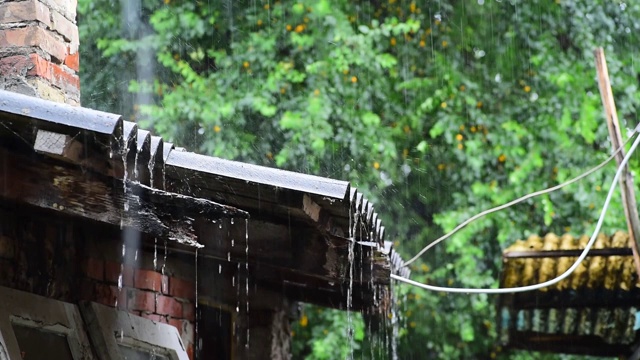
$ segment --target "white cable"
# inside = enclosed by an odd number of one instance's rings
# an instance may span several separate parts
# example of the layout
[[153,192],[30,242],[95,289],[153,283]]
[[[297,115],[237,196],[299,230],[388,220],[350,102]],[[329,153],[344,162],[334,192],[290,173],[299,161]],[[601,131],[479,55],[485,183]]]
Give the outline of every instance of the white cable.
[[507,203],[484,211],[475,215],[458,225],[451,231],[430,243],[421,250],[413,257],[404,263],[403,267],[406,267],[415,261],[427,251],[436,245],[445,240],[472,222],[487,215],[504,209],[531,198],[558,190],[559,189],[574,183],[580,180],[605,166],[609,162],[614,159],[617,154],[623,149],[626,144],[636,132],[636,130],[634,130],[627,141],[607,159],[598,165],[576,177],[558,185],[542,190],[537,191],[523,196]]
[[640,143],[640,135],[633,143],[629,151],[623,159],[618,168],[614,177],[598,220],[597,224],[591,237],[581,254],[571,267],[558,277],[538,284],[511,288],[484,289],[480,288],[455,288],[435,286],[420,283],[391,273],[391,278],[427,290],[453,293],[482,294],[500,294],[531,291],[536,290],[553,285],[568,277],[580,264],[586,257],[596,239],[601,228],[614,191],[618,182],[620,175],[634,152]]

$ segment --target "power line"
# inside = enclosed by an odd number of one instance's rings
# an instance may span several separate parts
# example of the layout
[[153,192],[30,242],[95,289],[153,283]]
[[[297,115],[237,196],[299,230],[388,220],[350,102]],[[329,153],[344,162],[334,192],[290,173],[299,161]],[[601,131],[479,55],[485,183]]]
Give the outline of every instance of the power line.
[[403,266],[408,266],[430,249],[436,245],[450,237],[472,222],[487,215],[507,208],[534,197],[552,192],[564,187],[572,184],[599,170],[615,158],[615,157],[624,147],[636,133],[635,129],[622,147],[618,148],[610,157],[598,165],[572,179],[558,185],[542,190],[531,193],[502,205],[489,209],[475,215],[458,225],[451,231],[430,243],[421,250],[413,257],[406,262]]
[[484,289],[478,288],[455,288],[435,286],[420,283],[391,273],[391,278],[427,290],[454,293],[483,294],[500,294],[531,291],[536,290],[556,284],[569,276],[580,264],[586,257],[589,251],[594,243],[601,228],[614,191],[623,170],[634,152],[640,143],[640,135],[633,143],[629,151],[620,163],[612,182],[601,212],[595,229],[590,239],[581,254],[571,267],[562,274],[555,278],[538,284],[511,288]]

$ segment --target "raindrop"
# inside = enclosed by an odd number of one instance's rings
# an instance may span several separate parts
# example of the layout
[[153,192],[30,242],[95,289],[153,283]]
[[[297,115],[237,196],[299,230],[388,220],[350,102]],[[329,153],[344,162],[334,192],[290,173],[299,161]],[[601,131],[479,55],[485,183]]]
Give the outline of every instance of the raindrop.
[[154,241],[154,256],[153,263],[154,271],[157,270],[157,238],[155,238]]
[[219,274],[223,273],[222,272],[222,266],[223,265],[219,264]]
[[231,255],[229,251],[227,254],[227,259],[230,263],[231,259]]
[[198,133],[199,135],[203,135],[205,133],[205,129],[202,127],[198,129]]
[[231,247],[234,247],[235,243],[235,240],[233,239],[231,239]]
[[401,169],[404,175],[407,176],[411,173],[411,167],[407,164],[406,163],[401,166]]
[[231,218],[230,221],[230,222],[233,226],[234,222],[234,218]]
[[380,177],[384,184],[388,186],[393,184],[393,180],[391,178],[386,172],[382,171],[380,173]]

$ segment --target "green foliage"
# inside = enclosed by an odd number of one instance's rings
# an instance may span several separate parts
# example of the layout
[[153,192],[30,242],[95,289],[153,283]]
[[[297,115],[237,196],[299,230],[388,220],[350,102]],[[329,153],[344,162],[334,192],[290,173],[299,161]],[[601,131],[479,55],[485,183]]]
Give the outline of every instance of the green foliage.
[[[592,49],[604,46],[621,121],[632,128],[637,121],[639,63],[635,20],[640,16],[640,5],[599,0],[560,1],[442,2],[311,0],[201,2],[187,1],[143,2],[142,16],[153,31],[133,34],[124,31],[118,9],[109,1],[79,0],[84,105],[123,113],[140,121],[167,138],[198,152],[349,180],[368,193],[387,226],[387,232],[405,255],[412,255],[431,240],[480,211],[566,180],[607,158],[609,148],[594,71]],[[571,187],[490,216],[473,224],[426,256],[412,268],[414,280],[454,286],[495,287],[499,275],[501,250],[515,239],[550,232],[590,233],[613,173],[610,168]],[[529,354],[503,354],[496,337],[494,298],[484,296],[446,295],[399,287],[404,318],[398,352],[400,358],[527,358]],[[308,324],[295,327],[294,354],[301,359],[343,358],[349,347],[345,334],[345,313],[305,309]],[[136,51],[147,48],[156,55],[152,62],[157,69],[154,81],[136,81]],[[604,225],[607,232],[625,227],[620,202],[616,200]],[[125,89],[152,96],[155,102],[136,107],[134,95],[125,95]],[[357,335],[355,350],[362,358],[373,357]],[[360,318],[354,319],[357,333],[362,327]]]

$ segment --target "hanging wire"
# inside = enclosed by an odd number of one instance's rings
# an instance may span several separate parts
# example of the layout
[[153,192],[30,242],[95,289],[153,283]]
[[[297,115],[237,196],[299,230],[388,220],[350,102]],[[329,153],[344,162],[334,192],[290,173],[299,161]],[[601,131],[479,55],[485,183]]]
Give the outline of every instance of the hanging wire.
[[436,286],[420,283],[391,273],[391,278],[427,290],[452,293],[481,294],[502,294],[531,291],[536,290],[556,284],[571,275],[571,274],[587,256],[589,251],[594,243],[601,228],[608,208],[620,176],[629,160],[640,143],[640,135],[633,143],[629,151],[623,159],[616,172],[599,217],[597,224],[591,237],[581,254],[571,267],[562,274],[555,278],[538,284],[511,288],[495,288],[491,289],[473,288],[456,288]]
[[421,250],[413,257],[406,262],[403,266],[408,266],[415,261],[426,252],[436,245],[450,237],[472,222],[481,218],[487,215],[507,208],[534,197],[552,192],[564,187],[572,184],[582,179],[605,166],[618,155],[618,154],[637,132],[638,128],[635,128],[625,143],[607,159],[598,165],[576,177],[558,185],[542,190],[531,193],[511,201],[507,203],[484,211],[475,215],[458,225],[451,231],[430,243]]

